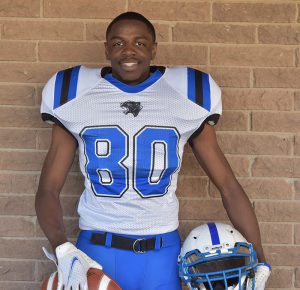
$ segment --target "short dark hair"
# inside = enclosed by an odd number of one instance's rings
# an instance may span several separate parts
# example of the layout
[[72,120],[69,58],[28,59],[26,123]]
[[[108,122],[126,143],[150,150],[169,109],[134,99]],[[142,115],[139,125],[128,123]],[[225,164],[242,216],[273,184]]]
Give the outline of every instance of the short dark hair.
[[113,25],[122,20],[134,20],[143,22],[147,27],[153,38],[154,43],[156,40],[156,34],[155,29],[152,23],[145,17],[141,14],[136,12],[129,11],[121,14],[114,18],[108,26],[106,32],[106,39],[108,38],[108,34],[109,34],[111,30]]

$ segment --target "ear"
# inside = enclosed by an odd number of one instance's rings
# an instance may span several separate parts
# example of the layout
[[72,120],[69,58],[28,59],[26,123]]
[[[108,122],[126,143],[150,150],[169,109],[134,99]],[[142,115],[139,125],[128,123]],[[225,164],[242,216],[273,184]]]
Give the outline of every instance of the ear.
[[153,42],[151,56],[151,60],[154,60],[156,56],[157,50],[157,45],[159,45],[155,42],[154,44]]
[[107,60],[110,60],[109,51],[108,45],[106,41],[104,44],[105,48],[105,55]]

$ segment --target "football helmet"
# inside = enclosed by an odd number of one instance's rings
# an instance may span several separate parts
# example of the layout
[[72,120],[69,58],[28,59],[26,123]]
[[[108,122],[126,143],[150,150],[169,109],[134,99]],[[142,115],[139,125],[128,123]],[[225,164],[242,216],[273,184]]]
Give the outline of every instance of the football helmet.
[[257,256],[252,244],[248,243],[244,237],[234,228],[230,225],[221,223],[209,223],[200,226],[192,230],[184,242],[178,260],[179,270],[179,274],[182,280],[188,285],[189,289],[198,290],[239,290],[250,289],[254,290],[255,286],[255,271],[258,264]]

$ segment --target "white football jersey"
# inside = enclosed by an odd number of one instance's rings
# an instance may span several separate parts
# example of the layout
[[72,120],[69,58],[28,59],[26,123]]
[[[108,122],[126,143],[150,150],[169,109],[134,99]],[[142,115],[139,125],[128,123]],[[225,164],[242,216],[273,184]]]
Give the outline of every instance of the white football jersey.
[[151,77],[138,85],[129,86],[112,77],[111,68],[88,68],[84,66],[78,66],[56,73],[47,83],[43,91],[41,110],[43,120],[63,127],[75,137],[78,142],[80,169],[85,178],[85,188],[81,196],[78,208],[80,228],[86,230],[99,230],[122,234],[143,235],[159,234],[175,230],[178,226],[178,200],[175,194],[178,174],[181,165],[183,149],[187,141],[197,135],[206,121],[212,125],[216,123],[222,110],[220,89],[210,75],[191,68],[183,67],[166,68],[162,67],[151,67]]

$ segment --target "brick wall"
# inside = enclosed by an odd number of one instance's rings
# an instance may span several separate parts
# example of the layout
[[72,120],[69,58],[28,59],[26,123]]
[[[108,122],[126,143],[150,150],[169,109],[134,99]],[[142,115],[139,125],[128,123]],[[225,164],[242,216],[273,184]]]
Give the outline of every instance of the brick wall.
[[[163,1],[113,0],[0,0],[0,230],[0,290],[38,290],[40,282],[54,267],[42,257],[41,246],[47,244],[36,220],[33,202],[42,163],[49,145],[51,129],[40,120],[39,111],[41,89],[49,77],[57,70],[79,64],[94,66],[105,64],[103,45],[105,28],[110,19],[127,10],[135,10],[143,13],[152,20],[158,30],[159,50],[156,63],[166,65],[188,65],[210,72],[223,89],[224,114],[217,128],[219,141],[236,175],[252,201],[260,224],[266,254],[274,269],[268,288],[293,289],[300,288],[300,134],[300,48],[300,0],[243,0],[239,1],[223,0]],[[178,189],[181,206],[181,233],[184,238],[190,229],[201,222],[213,220],[223,221],[227,220],[218,192],[201,170],[190,150],[186,147]],[[76,203],[82,187],[78,166],[74,165],[62,193],[62,200],[69,238],[75,239],[77,232]]]

